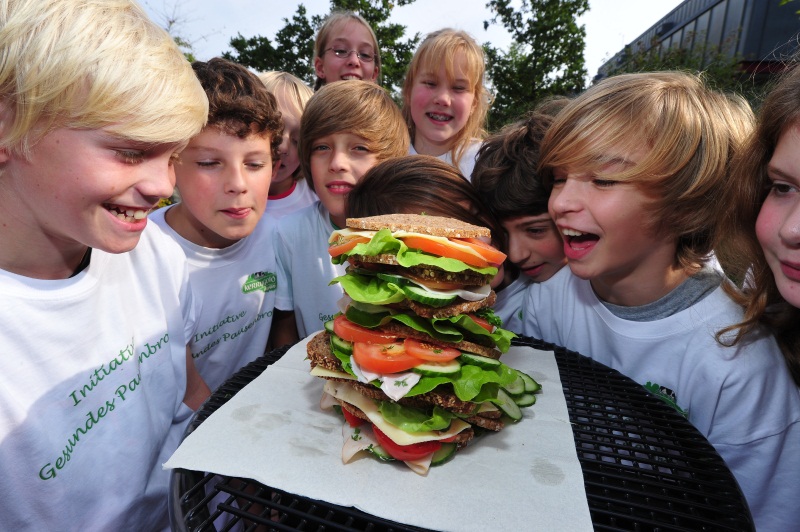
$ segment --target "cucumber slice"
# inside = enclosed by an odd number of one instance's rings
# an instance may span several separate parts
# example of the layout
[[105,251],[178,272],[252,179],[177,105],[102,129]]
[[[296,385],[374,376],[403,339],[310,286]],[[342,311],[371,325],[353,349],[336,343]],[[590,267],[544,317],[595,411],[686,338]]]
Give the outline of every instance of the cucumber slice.
[[454,443],[442,443],[441,448],[433,453],[432,461],[431,462],[431,466],[438,466],[443,464],[447,462],[452,459],[455,454],[458,446]]
[[408,298],[419,303],[435,307],[440,307],[451,303],[457,299],[457,296],[453,295],[444,295],[428,291],[421,287],[414,285],[403,286],[403,291]]
[[521,395],[521,394],[525,393],[525,386],[523,378],[518,374],[516,379],[513,382],[506,386],[504,388],[507,393],[513,396]]
[[525,393],[534,393],[541,390],[541,385],[531,377],[523,372],[518,370],[516,370],[524,382],[524,388]]
[[396,460],[390,455],[379,445],[372,445],[366,450],[371,454],[379,460],[388,462]]
[[333,325],[333,320],[329,320],[324,323],[324,330],[331,334],[334,334]]
[[498,368],[502,363],[498,360],[478,355],[467,353],[463,353],[457,360],[461,361],[464,364],[468,364],[477,366],[483,369],[489,369],[489,370]]
[[394,283],[400,286],[408,284],[409,280],[399,275],[388,273],[379,272],[375,275],[381,280]]
[[532,393],[524,393],[524,394],[517,396],[513,398],[518,407],[527,407],[535,404],[536,400],[536,396]]
[[501,388],[498,391],[497,398],[498,402],[496,403],[500,410],[514,422],[518,421],[523,418],[522,413],[519,407],[509,395]]
[[413,368],[412,371],[421,375],[430,377],[445,376],[453,376],[460,372],[461,364],[456,360],[450,360],[452,361],[438,363],[436,362],[426,362]]
[[330,334],[332,347],[338,350],[343,354],[352,355],[353,350],[353,346],[352,342],[347,341],[334,334]]

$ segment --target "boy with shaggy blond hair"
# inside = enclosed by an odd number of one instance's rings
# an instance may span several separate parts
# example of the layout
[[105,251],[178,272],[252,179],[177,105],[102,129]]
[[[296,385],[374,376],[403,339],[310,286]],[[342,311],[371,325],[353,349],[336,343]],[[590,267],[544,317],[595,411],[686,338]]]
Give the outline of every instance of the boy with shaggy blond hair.
[[729,282],[719,270],[709,266],[722,234],[731,159],[752,129],[752,113],[741,103],[706,88],[699,77],[677,72],[620,75],[602,81],[573,100],[559,113],[542,140],[540,167],[545,184],[550,186],[549,212],[561,234],[568,265],[547,282],[530,285],[525,297],[523,333],[575,350],[627,375],[682,413],[716,448],[742,487],[758,530],[789,530],[800,521],[797,505],[786,504],[800,495],[797,473],[800,463],[800,396],[774,339],[761,329],[733,348],[725,346],[716,335],[727,326],[741,321],[742,310],[724,291]]
[[329,236],[336,229],[345,227],[347,194],[368,170],[381,161],[407,154],[409,138],[400,110],[383,88],[371,82],[351,80],[334,82],[323,86],[309,101],[302,116],[299,148],[301,169],[319,198],[319,202],[279,220],[275,236],[276,256],[282,275],[287,281],[278,291],[276,305],[280,308],[294,308],[292,312],[275,319],[276,346],[304,337],[319,330],[337,311],[337,302],[344,293],[339,285],[329,286],[330,280],[344,273],[344,265],[332,265],[327,249]]
[[168,528],[167,502],[168,474],[160,467],[176,447],[170,428],[200,406],[209,393],[186,350],[196,311],[182,251],[157,228],[147,223],[147,213],[174,189],[173,158],[204,125],[208,102],[190,67],[168,34],[148,19],[141,7],[129,0],[0,0],[0,207],[5,216],[0,232],[0,345],[4,346],[0,366],[0,475],[0,530],[158,530]]

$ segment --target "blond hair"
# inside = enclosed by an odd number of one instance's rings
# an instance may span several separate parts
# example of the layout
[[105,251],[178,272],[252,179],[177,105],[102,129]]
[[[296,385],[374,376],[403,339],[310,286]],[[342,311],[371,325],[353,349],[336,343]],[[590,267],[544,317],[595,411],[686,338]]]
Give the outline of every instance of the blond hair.
[[426,73],[435,73],[444,65],[448,82],[452,84],[455,79],[455,58],[460,51],[463,55],[465,64],[465,71],[470,83],[469,91],[474,95],[473,108],[465,125],[456,135],[450,151],[453,164],[458,166],[463,153],[473,139],[483,139],[486,135],[485,125],[491,98],[484,84],[485,60],[483,49],[469,34],[463,31],[446,28],[428,34],[412,57],[402,88],[403,113],[411,138],[415,136],[416,128],[411,115],[410,99],[413,86],[418,77]]
[[[589,173],[603,179],[633,183],[650,198],[650,217],[645,227],[657,234],[673,235],[677,243],[676,264],[692,272],[698,270],[713,251],[720,238],[720,222],[727,214],[724,200],[732,157],[752,128],[753,116],[746,103],[709,90],[699,76],[678,72],[653,72],[621,75],[605,79],[574,99],[557,115],[542,141],[540,167],[541,176],[547,187],[551,187],[553,171],[559,168]],[[622,171],[610,175],[602,169],[622,152],[633,152],[643,148],[647,151],[642,160]]]
[[319,138],[338,133],[348,133],[365,138],[368,149],[377,155],[379,161],[407,154],[409,149],[409,137],[400,111],[385,89],[373,83],[359,80],[347,80],[325,84],[309,101],[302,116],[299,146],[300,165],[309,185],[313,189],[310,164],[312,146]]
[[[381,64],[380,50],[377,37],[371,25],[360,15],[352,11],[346,10],[333,10],[325,19],[319,29],[315,39],[313,64],[315,60],[323,56],[327,47],[332,33],[339,27],[349,22],[357,22],[364,26],[368,31],[371,37],[374,50],[374,62],[376,74],[376,78],[380,78]],[[323,79],[317,76],[314,88],[315,91],[320,89],[327,82]]]
[[301,116],[308,101],[314,93],[301,79],[287,72],[277,71],[267,71],[257,75],[269,92],[273,94],[276,98],[281,97],[286,104],[292,106],[297,115]]
[[0,99],[3,114],[0,147],[28,157],[32,145],[49,132],[58,127],[97,129],[101,128],[120,137],[148,143],[186,142],[201,130],[206,120],[208,108],[206,97],[188,62],[168,34],[151,21],[139,5],[130,0],[0,0]]

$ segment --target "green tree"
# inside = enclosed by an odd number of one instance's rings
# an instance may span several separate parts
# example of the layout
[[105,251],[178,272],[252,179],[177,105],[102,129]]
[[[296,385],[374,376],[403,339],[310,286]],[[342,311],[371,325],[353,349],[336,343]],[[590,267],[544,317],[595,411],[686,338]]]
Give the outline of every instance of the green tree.
[[[291,20],[284,18],[284,27],[276,33],[274,41],[262,36],[246,38],[239,34],[229,42],[235,53],[224,52],[224,57],[260,71],[279,70],[290,72],[312,85],[315,79],[313,61],[315,35],[327,14],[308,17],[306,7],[300,3]],[[349,10],[358,13],[368,21],[376,33],[381,50],[382,71],[380,80],[383,86],[396,95],[402,83],[408,64],[419,41],[419,33],[403,41],[406,26],[387,22],[393,8],[413,3],[413,0],[330,0],[330,10]]]
[[485,29],[491,24],[501,24],[512,35],[512,43],[507,52],[487,44],[483,45],[487,58],[487,72],[495,99],[489,112],[489,128],[494,131],[501,126],[517,119],[543,98],[553,95],[568,95],[583,91],[586,73],[583,55],[585,46],[585,27],[577,24],[576,19],[589,9],[588,0],[522,0],[519,6],[517,0],[490,0],[486,5],[494,14],[492,19],[484,22]]
[[183,29],[188,20],[184,15],[182,9],[184,0],[173,0],[168,3],[167,0],[163,0],[160,7],[154,7],[148,1],[144,4],[153,11],[154,16],[162,27],[170,34],[175,42],[181,50],[188,61],[192,62],[196,60],[194,53],[194,43],[183,35]]

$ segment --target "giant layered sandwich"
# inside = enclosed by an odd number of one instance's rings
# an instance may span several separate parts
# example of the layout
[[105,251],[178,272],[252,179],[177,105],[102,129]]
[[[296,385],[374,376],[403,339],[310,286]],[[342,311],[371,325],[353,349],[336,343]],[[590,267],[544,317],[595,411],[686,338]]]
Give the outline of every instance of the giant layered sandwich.
[[488,229],[452,219],[432,216],[399,214],[347,220],[347,227],[331,234],[329,251],[335,264],[348,263],[346,274],[331,281],[341,284],[346,294],[341,306],[342,312],[308,343],[307,351],[314,375],[325,379],[323,406],[337,405],[345,417],[343,460],[347,462],[363,450],[383,460],[401,460],[418,473],[425,474],[430,466],[448,461],[458,449],[468,444],[480,431],[500,431],[508,422],[522,419],[521,406],[533,405],[539,386],[531,377],[502,363],[499,358],[509,347],[514,334],[501,328],[501,322],[490,309],[496,297],[489,284],[506,256],[480,239],[490,237]]

